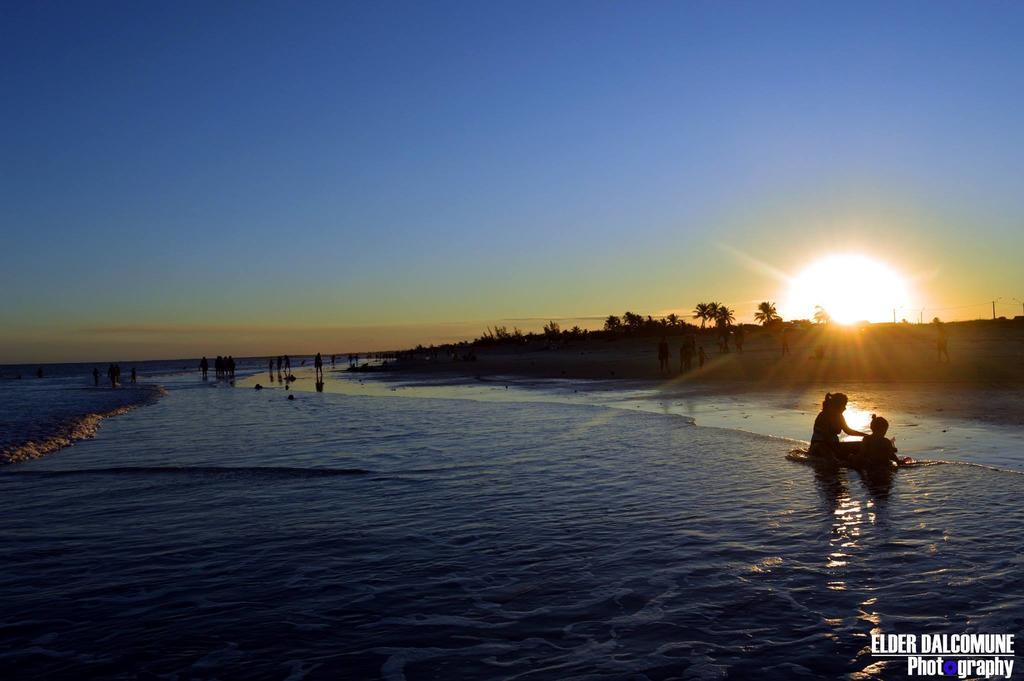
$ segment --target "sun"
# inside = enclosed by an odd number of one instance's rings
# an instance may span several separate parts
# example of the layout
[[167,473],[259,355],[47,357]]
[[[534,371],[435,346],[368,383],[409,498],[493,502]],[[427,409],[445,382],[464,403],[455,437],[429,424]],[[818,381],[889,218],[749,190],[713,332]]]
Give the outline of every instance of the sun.
[[843,324],[851,324],[862,321],[879,322],[892,320],[894,309],[906,308],[909,303],[908,287],[904,278],[886,264],[866,256],[855,254],[838,254],[825,257],[811,264],[790,280],[785,309],[786,317],[811,319],[819,306],[827,312],[831,320]]

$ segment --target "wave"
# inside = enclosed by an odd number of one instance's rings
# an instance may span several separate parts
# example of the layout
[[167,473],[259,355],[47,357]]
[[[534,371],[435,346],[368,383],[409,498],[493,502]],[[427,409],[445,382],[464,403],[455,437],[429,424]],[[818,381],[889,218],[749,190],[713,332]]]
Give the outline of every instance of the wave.
[[69,445],[77,441],[94,437],[103,419],[128,413],[136,408],[155,403],[158,399],[166,394],[166,390],[159,386],[153,386],[149,389],[140,391],[142,397],[139,401],[100,412],[92,412],[73,417],[55,425],[52,431],[39,437],[6,445],[0,451],[0,464],[12,464],[43,457]]

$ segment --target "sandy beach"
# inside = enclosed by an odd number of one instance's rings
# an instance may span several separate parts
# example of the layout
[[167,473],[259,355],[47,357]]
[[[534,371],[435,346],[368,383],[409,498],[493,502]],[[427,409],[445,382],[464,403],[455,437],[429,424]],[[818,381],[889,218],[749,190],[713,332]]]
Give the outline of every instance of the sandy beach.
[[709,358],[705,368],[680,375],[679,345],[690,332],[669,332],[671,376],[659,372],[657,357],[658,336],[545,341],[541,340],[520,344],[474,345],[475,363],[420,359],[403,362],[400,369],[420,373],[455,373],[483,376],[501,374],[572,378],[671,379],[707,383],[732,382],[778,388],[828,382],[943,383],[989,387],[1019,387],[1024,385],[1024,320],[952,323],[946,325],[950,362],[937,360],[935,329],[930,325],[902,325],[880,324],[857,327],[833,326],[788,331],[789,355],[782,355],[781,333],[747,325],[743,352],[736,350],[734,341],[728,353],[719,352],[715,330],[695,331],[698,346],[704,348]]

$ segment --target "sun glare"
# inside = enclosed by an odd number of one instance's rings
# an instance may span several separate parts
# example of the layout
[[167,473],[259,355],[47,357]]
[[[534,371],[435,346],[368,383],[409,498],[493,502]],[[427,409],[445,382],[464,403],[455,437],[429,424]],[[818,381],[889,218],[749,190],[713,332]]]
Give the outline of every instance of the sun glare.
[[907,307],[909,301],[907,285],[903,277],[885,264],[862,255],[843,254],[830,256],[814,262],[790,280],[788,296],[786,302],[786,313],[789,318],[813,319],[817,308],[822,308],[833,322],[851,324],[862,321],[880,322],[893,320],[893,309],[900,310]]

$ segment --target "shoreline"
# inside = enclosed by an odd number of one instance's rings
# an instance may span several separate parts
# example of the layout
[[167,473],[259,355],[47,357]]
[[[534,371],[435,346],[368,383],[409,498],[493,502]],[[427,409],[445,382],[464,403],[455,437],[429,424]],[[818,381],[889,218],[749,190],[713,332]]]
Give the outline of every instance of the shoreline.
[[[354,372],[338,370],[326,372],[323,392],[355,396],[460,399],[494,402],[551,402],[589,405],[680,416],[701,427],[726,428],[805,445],[825,389],[821,387],[775,389],[729,384],[668,384],[639,380],[584,380],[556,377],[422,373],[402,371]],[[961,463],[979,463],[1015,471],[1024,470],[1024,464],[1012,455],[1024,447],[1024,437],[1019,426],[1024,399],[1016,392],[969,388],[939,392],[921,387],[863,383],[849,388],[850,405],[845,416],[853,428],[865,429],[872,413],[884,414],[893,423],[889,435],[895,437],[902,454],[922,459]],[[312,369],[300,369],[289,387],[292,393],[317,393]],[[250,389],[259,382],[266,389],[284,392],[282,383],[266,384],[266,374],[257,374],[239,382],[236,387]],[[943,399],[953,403],[944,407]]]
[[157,384],[142,384],[127,390],[143,393],[140,399],[131,403],[120,405],[105,411],[84,413],[54,426],[53,431],[41,437],[35,437],[0,448],[0,466],[4,466],[41,458],[72,445],[79,441],[95,437],[104,420],[129,413],[139,408],[152,405],[167,394],[167,390],[162,386]]

